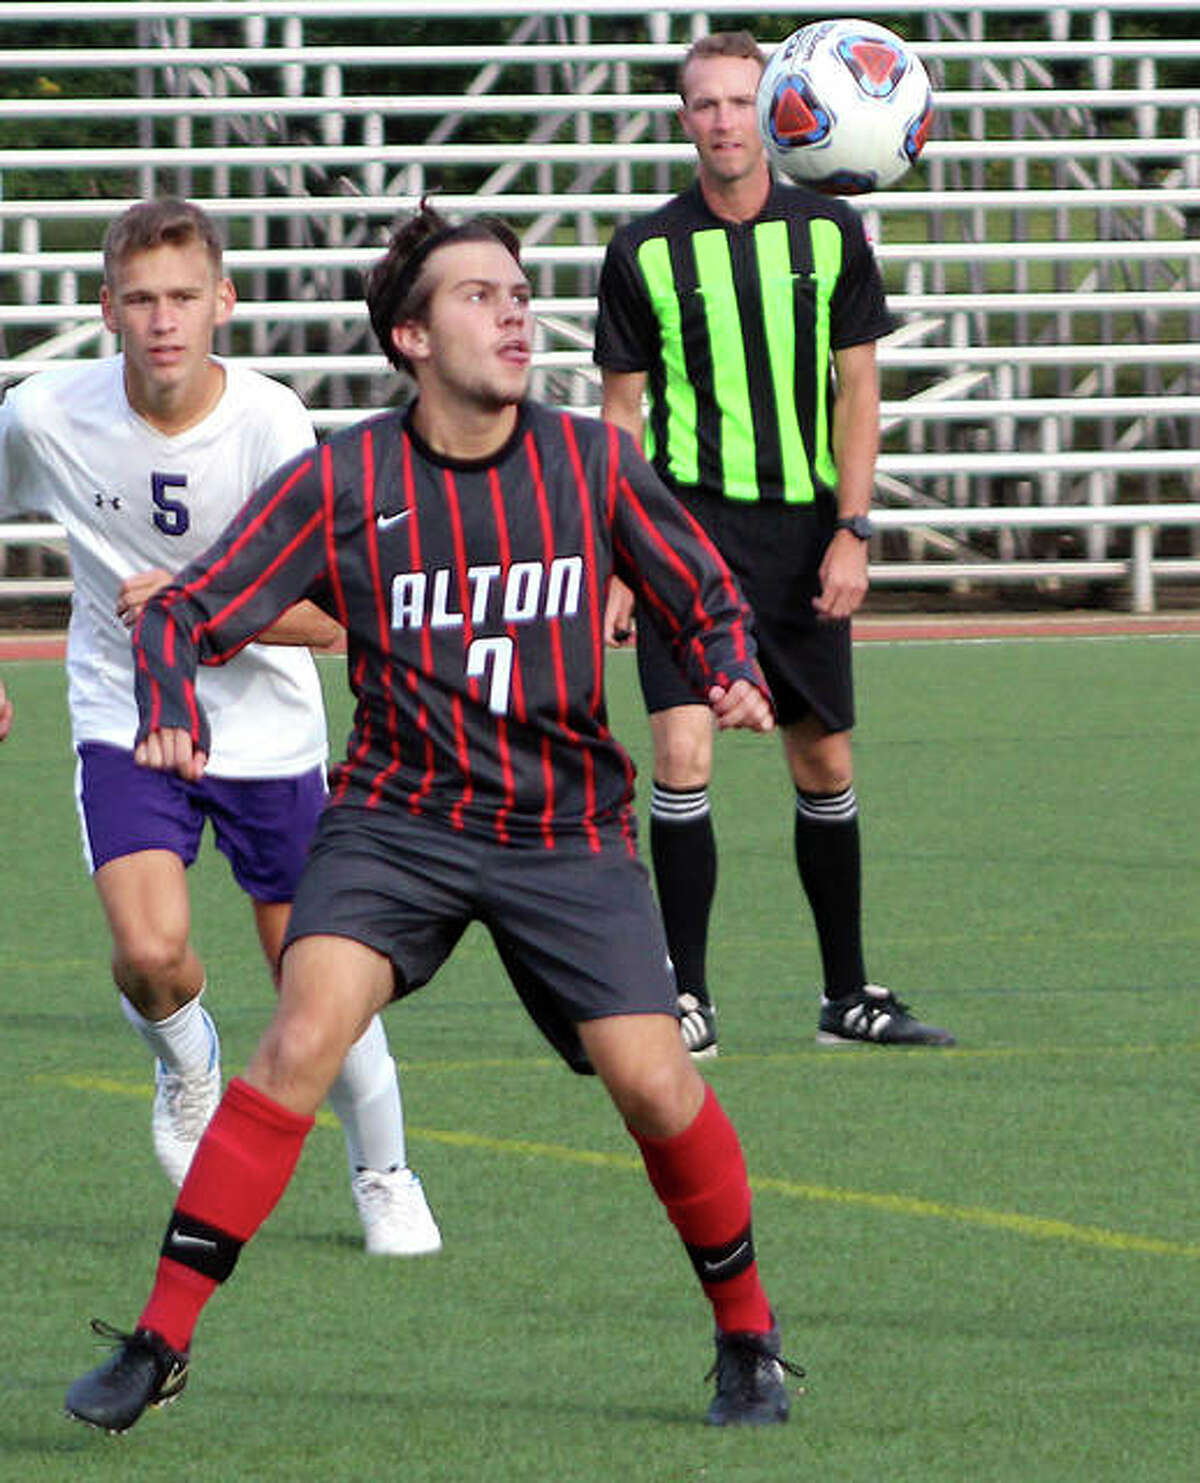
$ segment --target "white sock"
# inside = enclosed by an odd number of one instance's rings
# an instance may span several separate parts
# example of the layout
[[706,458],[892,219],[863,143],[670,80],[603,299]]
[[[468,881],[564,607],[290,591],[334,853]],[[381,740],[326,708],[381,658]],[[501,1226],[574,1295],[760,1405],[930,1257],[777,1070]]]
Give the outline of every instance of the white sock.
[[407,1162],[401,1094],[396,1066],[390,1054],[383,1024],[377,1014],[347,1053],[341,1070],[328,1095],[328,1100],[343,1127],[351,1175],[361,1168],[382,1171],[406,1168]]
[[146,1019],[124,995],[120,995],[120,1004],[125,1017],[169,1073],[186,1077],[206,1073],[219,1063],[220,1055],[219,1039],[214,1023],[201,1004],[203,985],[195,997],[163,1020],[153,1021]]

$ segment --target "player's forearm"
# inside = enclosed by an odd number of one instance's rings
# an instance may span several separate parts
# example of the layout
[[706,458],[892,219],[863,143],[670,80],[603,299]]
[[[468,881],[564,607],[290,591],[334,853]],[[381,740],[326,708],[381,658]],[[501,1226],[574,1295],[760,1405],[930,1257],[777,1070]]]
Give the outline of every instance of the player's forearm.
[[140,745],[153,733],[176,729],[186,732],[198,750],[210,750],[210,729],[195,692],[197,653],[189,625],[167,599],[169,591],[151,599],[144,607],[132,632],[136,700],[140,719],[134,745]]
[[692,686],[706,699],[710,689],[715,684],[727,690],[741,679],[770,700],[770,693],[757,661],[755,644],[748,625],[748,610],[743,606],[732,606],[709,615],[711,621],[683,639],[683,646],[678,649],[690,674]]
[[322,504],[312,458],[305,457],[281,470],[256,491],[215,543],[176,578],[174,586],[156,598],[179,608],[201,665],[218,665],[227,662],[249,642],[273,632],[277,643],[301,644],[330,642],[337,625],[307,599],[323,572],[326,558]]
[[[139,742],[152,732],[176,729],[188,733],[197,749],[210,751],[208,725],[196,697],[195,678],[198,665],[223,665],[275,623],[303,594],[287,577],[287,565],[260,521],[258,539],[244,537],[245,526],[231,525],[216,545],[147,600],[132,632],[135,667],[135,688],[139,711]],[[275,570],[273,581],[266,580],[263,572]],[[304,579],[292,572],[295,584]],[[270,551],[260,549],[270,539]]]
[[323,653],[343,653],[345,646],[345,632],[341,625],[311,601],[305,600],[288,609],[269,627],[259,634],[258,641],[267,644],[308,647]]
[[756,660],[748,607],[730,570],[694,520],[656,480],[642,491],[646,504],[630,494],[635,517],[630,526],[630,549],[628,554],[618,541],[619,575],[631,585],[637,595],[639,613],[659,628],[698,697],[705,700],[712,684],[728,687],[741,677],[766,694],[766,687]]

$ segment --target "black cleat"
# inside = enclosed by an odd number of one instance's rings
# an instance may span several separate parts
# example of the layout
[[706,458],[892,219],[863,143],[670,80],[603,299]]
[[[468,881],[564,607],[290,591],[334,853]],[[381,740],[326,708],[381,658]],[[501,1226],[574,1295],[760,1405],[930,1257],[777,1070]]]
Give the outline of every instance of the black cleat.
[[949,1047],[955,1045],[955,1038],[949,1031],[922,1023],[909,1014],[907,1007],[885,988],[867,983],[858,993],[834,1000],[823,997],[816,1040],[819,1045],[832,1046],[861,1044],[904,1047],[921,1046]]
[[91,1321],[92,1332],[115,1346],[112,1355],[100,1365],[75,1381],[67,1391],[65,1402],[67,1416],[116,1435],[129,1430],[147,1408],[161,1406],[177,1398],[187,1382],[188,1355],[171,1349],[159,1335],[143,1328],[128,1335],[97,1319]]
[[718,1333],[716,1337],[717,1360],[705,1378],[716,1377],[716,1393],[706,1413],[706,1423],[716,1426],[777,1424],[787,1420],[790,1408],[788,1393],[783,1378],[785,1372],[803,1378],[804,1370],[780,1358],[780,1336],[777,1327],[766,1333]]

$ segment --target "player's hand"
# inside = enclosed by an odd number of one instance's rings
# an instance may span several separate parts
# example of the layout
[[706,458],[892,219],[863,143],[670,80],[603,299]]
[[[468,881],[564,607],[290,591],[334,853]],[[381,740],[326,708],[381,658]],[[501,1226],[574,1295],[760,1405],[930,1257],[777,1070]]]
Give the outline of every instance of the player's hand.
[[774,712],[769,698],[748,680],[740,678],[727,688],[716,684],[708,691],[708,701],[720,729],[746,729],[761,733],[771,732],[775,725]]
[[13,707],[11,702],[7,697],[3,681],[0,679],[0,742],[8,735],[11,725],[13,713]]
[[116,614],[127,628],[132,628],[138,619],[145,604],[153,595],[169,583],[171,574],[164,569],[154,568],[132,574],[122,583],[117,595]]
[[861,605],[869,585],[867,544],[848,531],[837,531],[830,542],[819,569],[820,591],[813,601],[814,609],[821,618],[832,620],[849,618]]
[[181,728],[169,728],[152,732],[134,747],[134,762],[151,769],[176,773],[187,781],[199,781],[207,762],[207,753],[195,748],[189,732]]
[[635,600],[633,592],[622,580],[614,576],[610,581],[604,613],[604,641],[607,647],[620,649],[634,645],[636,638],[636,627],[634,613]]

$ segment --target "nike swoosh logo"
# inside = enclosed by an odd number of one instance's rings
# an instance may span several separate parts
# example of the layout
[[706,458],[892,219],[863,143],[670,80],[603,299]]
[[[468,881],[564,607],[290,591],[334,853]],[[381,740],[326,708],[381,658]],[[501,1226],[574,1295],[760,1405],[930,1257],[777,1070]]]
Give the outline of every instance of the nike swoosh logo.
[[705,1277],[714,1277],[741,1259],[748,1249],[748,1242],[744,1241],[730,1255],[716,1262],[711,1262],[707,1260],[702,1261]]
[[182,1232],[172,1232],[170,1244],[187,1248],[201,1248],[216,1251],[218,1246],[215,1241],[190,1235]]
[[391,514],[378,513],[376,521],[378,531],[383,532],[402,522],[411,514],[411,510],[407,508]]

